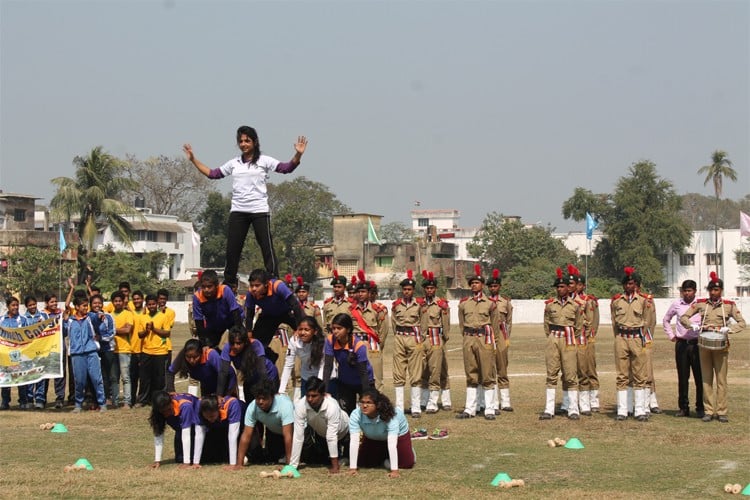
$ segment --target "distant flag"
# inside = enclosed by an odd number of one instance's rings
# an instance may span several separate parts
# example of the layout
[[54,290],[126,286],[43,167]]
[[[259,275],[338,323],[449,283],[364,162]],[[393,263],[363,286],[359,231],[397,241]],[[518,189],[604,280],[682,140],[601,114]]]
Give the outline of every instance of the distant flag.
[[64,235],[63,230],[62,224],[60,224],[59,229],[59,245],[60,253],[62,253],[66,250],[67,246]]
[[593,235],[593,231],[598,228],[598,224],[594,218],[587,212],[586,215],[586,238],[591,240]]
[[378,238],[371,220],[372,219],[368,217],[368,232],[367,241],[370,243],[375,243],[379,245],[381,244],[381,242]]
[[746,237],[750,237],[750,215],[740,211],[740,235]]

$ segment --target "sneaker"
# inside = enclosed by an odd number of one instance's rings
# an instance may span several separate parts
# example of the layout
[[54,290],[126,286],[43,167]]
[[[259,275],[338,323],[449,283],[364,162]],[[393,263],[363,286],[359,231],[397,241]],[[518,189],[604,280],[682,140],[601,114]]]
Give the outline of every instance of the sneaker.
[[707,414],[703,416],[701,420],[704,422],[711,422],[713,418],[713,416]]
[[422,428],[415,430],[411,433],[411,439],[414,440],[421,440],[428,439],[428,433],[426,429]]
[[717,418],[720,423],[728,423],[729,421],[728,417],[725,415],[719,415]]
[[27,410],[32,408],[32,405],[28,403],[20,403],[19,408],[21,410]]
[[106,403],[105,405],[103,405],[99,408],[99,412],[102,413],[107,412],[108,410]]
[[449,437],[449,435],[448,431],[444,429],[436,428],[429,437],[430,440],[436,440],[445,439]]
[[649,416],[646,414],[636,417],[636,419],[637,421],[642,422],[646,422],[649,420]]
[[82,408],[77,406],[71,411],[71,413],[75,413],[77,414],[82,412]]
[[64,405],[63,401],[59,401],[59,400],[55,402],[55,404],[54,408],[57,409],[62,409]]
[[458,414],[457,414],[455,418],[458,419],[468,419],[476,417],[466,412],[462,412]]
[[499,410],[507,412],[512,412],[514,411],[512,407],[508,406],[509,407],[503,407]]
[[385,459],[383,463],[384,468],[390,471],[391,469],[391,463],[389,459]]
[[689,417],[689,410],[681,409],[675,415],[675,417]]
[[489,413],[484,415],[485,420],[496,420],[496,416],[493,411],[493,413]]
[[566,417],[570,420],[579,420],[580,418],[579,414],[575,413],[571,413],[573,414],[570,414]]
[[442,408],[442,410],[447,411],[452,411],[452,406],[450,405],[443,405]]
[[618,414],[616,417],[616,421],[624,421],[628,418],[627,417],[626,415],[622,415]]
[[41,402],[37,402],[34,404],[34,408],[37,409],[41,410],[45,409],[46,404]]

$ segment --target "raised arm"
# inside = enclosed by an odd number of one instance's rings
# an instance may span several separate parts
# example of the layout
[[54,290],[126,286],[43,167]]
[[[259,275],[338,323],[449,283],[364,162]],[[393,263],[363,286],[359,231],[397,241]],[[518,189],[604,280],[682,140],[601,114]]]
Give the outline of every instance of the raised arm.
[[304,136],[299,136],[294,146],[295,154],[289,162],[282,162],[277,165],[276,172],[285,174],[293,172],[300,163],[302,155],[304,154],[307,144],[307,138]]
[[225,177],[221,173],[219,169],[212,169],[197,159],[194,154],[192,148],[191,144],[183,144],[183,150],[186,155],[188,160],[204,175],[208,178],[217,179]]

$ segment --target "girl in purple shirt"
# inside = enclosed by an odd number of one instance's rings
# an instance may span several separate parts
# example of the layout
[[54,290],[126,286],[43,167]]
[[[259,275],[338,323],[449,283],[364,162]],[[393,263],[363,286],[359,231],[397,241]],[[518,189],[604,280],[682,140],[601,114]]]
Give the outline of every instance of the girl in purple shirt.
[[264,379],[272,380],[278,385],[279,375],[276,366],[265,355],[265,350],[260,341],[248,338],[247,334],[243,328],[235,326],[228,331],[228,342],[224,345],[221,355],[221,363],[217,387],[218,392],[223,390],[227,379],[233,371],[231,365],[233,364],[236,370],[244,374],[243,389],[245,403],[248,404],[255,399],[251,388],[260,381]]
[[353,335],[353,324],[351,316],[340,312],[333,319],[331,323],[331,329],[333,333],[327,336],[324,346],[324,363],[323,380],[327,387],[330,380],[334,359],[338,364],[338,381],[337,385],[339,404],[349,415],[355,409],[358,396],[371,387],[374,380],[373,369],[367,358],[367,345]]
[[223,396],[229,394],[236,394],[237,378],[232,370],[228,375],[228,383],[222,387],[222,392],[218,393],[218,380],[221,367],[221,357],[215,349],[202,345],[198,339],[189,339],[182,350],[178,354],[166,373],[166,390],[171,393],[175,392],[174,378],[176,374],[185,379],[189,375],[200,382],[201,395],[216,394]]

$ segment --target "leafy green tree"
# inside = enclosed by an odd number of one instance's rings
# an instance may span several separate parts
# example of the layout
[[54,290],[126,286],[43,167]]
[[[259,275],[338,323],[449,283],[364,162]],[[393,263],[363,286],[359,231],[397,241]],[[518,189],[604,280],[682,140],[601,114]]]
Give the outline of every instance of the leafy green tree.
[[50,181],[57,186],[57,190],[51,201],[53,218],[70,222],[75,215],[79,215],[78,232],[80,239],[89,250],[93,249],[97,232],[97,222],[102,221],[108,223],[116,236],[128,245],[132,242],[129,227],[123,216],[137,214],[134,209],[122,201],[121,197],[124,191],[135,188],[133,180],[121,176],[122,162],[115,157],[103,151],[102,146],[97,146],[86,156],[76,156],[73,161],[76,168],[75,178],[61,177],[54,178]]
[[611,195],[607,194],[595,194],[589,190],[578,186],[574,191],[573,196],[564,202],[562,208],[562,214],[567,219],[572,219],[578,221],[585,220],[586,213],[594,214],[598,220],[606,219],[611,210]]
[[140,160],[129,154],[123,164],[124,174],[134,182],[134,187],[128,190],[127,199],[130,204],[134,204],[136,197],[142,197],[145,201],[145,206],[152,209],[154,213],[176,215],[180,220],[194,222],[206,203],[206,199],[209,194],[216,191],[211,180],[203,175],[184,157],[178,157],[172,158],[164,156],[153,157],[146,160]]
[[487,269],[498,268],[503,272],[509,271],[517,265],[527,266],[540,257],[550,262],[573,262],[576,258],[575,254],[567,249],[561,241],[553,236],[551,227],[532,226],[528,228],[518,221],[504,221],[504,215],[494,212],[487,215],[475,237],[467,246],[470,255],[481,260],[485,264]]
[[[598,217],[604,236],[589,262],[590,266],[589,276],[618,280],[625,266],[633,266],[642,277],[644,289],[658,293],[663,282],[660,256],[667,252],[681,252],[691,241],[691,228],[680,216],[681,198],[675,193],[672,183],[659,177],[654,162],[640,161],[630,166],[629,175],[619,178],[614,192],[609,198],[609,205],[593,215]],[[567,218],[580,221],[585,215],[585,211],[569,210]],[[562,205],[572,205],[571,198]],[[597,269],[593,274],[591,267]]]
[[[711,164],[703,166],[698,170],[698,174],[705,174],[704,187],[710,180],[713,184],[716,203],[714,229],[715,252],[718,256],[718,238],[719,216],[719,201],[721,197],[723,189],[723,181],[725,177],[733,181],[737,181],[737,174],[732,165],[726,152],[721,150],[716,150],[712,153],[711,160]],[[716,259],[716,265],[717,275],[719,267],[718,259]]]
[[88,262],[94,270],[94,284],[100,288],[105,298],[109,299],[111,293],[117,290],[118,284],[122,281],[129,281],[132,290],[139,289],[145,293],[154,293],[160,288],[165,288],[171,291],[170,296],[176,295],[182,289],[172,280],[158,280],[158,272],[164,265],[169,263],[167,255],[161,251],[149,252],[139,255],[122,252],[116,252],[109,248],[94,252],[90,257]]
[[75,263],[64,261],[61,269],[60,264],[60,253],[57,249],[29,246],[16,249],[7,257],[8,263],[8,271],[0,275],[0,289],[4,289],[8,293],[13,293],[22,298],[31,294],[41,300],[46,293],[57,293],[67,290],[66,280],[75,270]]
[[280,263],[279,268],[281,273],[290,272],[296,275],[302,275],[305,280],[311,280],[315,278],[314,256],[312,250],[313,245],[331,243],[333,235],[333,215],[351,212],[349,207],[342,203],[324,184],[307,179],[303,176],[277,184],[268,184],[268,192],[271,215],[272,233],[276,252]]
[[198,232],[201,238],[201,265],[210,268],[223,268],[225,264],[228,216],[231,205],[231,195],[223,195],[216,191],[208,193],[202,211],[198,216],[196,222]]

